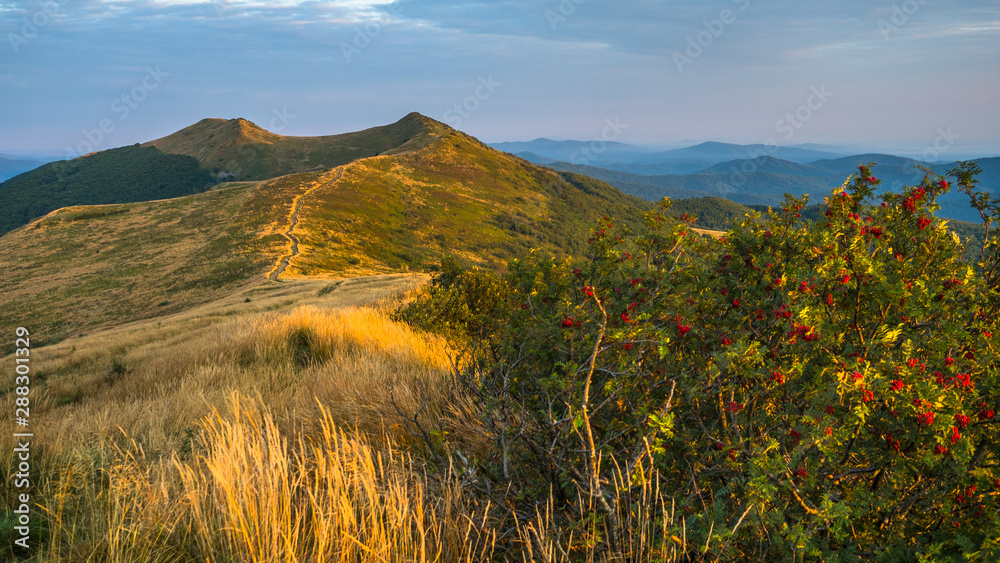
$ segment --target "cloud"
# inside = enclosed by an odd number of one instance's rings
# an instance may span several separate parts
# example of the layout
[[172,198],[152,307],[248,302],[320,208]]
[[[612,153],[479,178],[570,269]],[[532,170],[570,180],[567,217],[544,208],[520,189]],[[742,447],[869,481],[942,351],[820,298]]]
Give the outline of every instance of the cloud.
[[[207,115],[267,115],[276,106],[295,106],[302,134],[325,133],[389,122],[414,109],[439,119],[445,110],[465,98],[481,76],[493,75],[503,85],[462,127],[488,139],[538,136],[587,137],[595,125],[618,115],[635,125],[626,134],[652,141],[727,136],[757,140],[813,86],[825,84],[839,94],[800,134],[820,140],[846,139],[862,130],[858,123],[878,122],[886,138],[924,134],[913,124],[915,111],[930,125],[965,124],[966,138],[996,138],[987,125],[995,123],[997,82],[981,65],[1000,52],[1000,12],[987,0],[942,4],[925,2],[884,36],[879,21],[893,22],[894,3],[849,0],[833,3],[805,3],[788,0],[673,0],[495,0],[491,1],[387,0],[59,0],[60,10],[15,52],[1,42],[0,73],[4,106],[15,107],[0,129],[0,148],[73,136],[106,113],[109,102],[134,85],[147,65],[160,64],[173,75],[119,130],[121,143],[148,139],[150,130],[162,135]],[[41,10],[39,0],[12,2],[0,3],[0,38],[21,32],[24,20]],[[673,55],[687,55],[692,41],[704,43],[680,73]]]

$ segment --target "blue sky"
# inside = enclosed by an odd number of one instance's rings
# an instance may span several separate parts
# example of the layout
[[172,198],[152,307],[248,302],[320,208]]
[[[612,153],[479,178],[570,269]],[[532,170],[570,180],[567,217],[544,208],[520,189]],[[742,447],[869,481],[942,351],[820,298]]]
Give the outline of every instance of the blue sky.
[[549,137],[587,140],[609,135],[624,143],[664,143],[708,139],[747,143],[844,143],[921,151],[938,144],[943,159],[950,153],[1000,150],[1000,5],[994,0],[940,0],[807,2],[784,0],[655,1],[651,0],[494,0],[473,2],[342,0],[0,0],[0,149],[110,148],[160,137],[206,117],[243,117],[286,135],[335,134],[390,123],[415,110],[489,142]]

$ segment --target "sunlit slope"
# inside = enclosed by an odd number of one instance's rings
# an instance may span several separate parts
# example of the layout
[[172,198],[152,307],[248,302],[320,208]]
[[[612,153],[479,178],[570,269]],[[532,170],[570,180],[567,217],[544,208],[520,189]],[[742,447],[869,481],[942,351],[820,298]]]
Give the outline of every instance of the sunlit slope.
[[582,255],[588,232],[602,215],[612,215],[626,222],[638,221],[651,204],[624,194],[605,184],[582,176],[560,175],[490,148],[467,136],[441,125],[428,147],[408,153],[364,159],[344,166],[339,181],[318,188],[301,201],[295,233],[300,241],[298,256],[291,260],[287,276],[348,275],[424,268],[438,262],[443,254],[454,254],[483,265],[500,265],[535,248],[555,256]]
[[[215,299],[263,276],[283,249],[284,237],[276,233],[275,216],[283,216],[282,210],[273,208],[289,187],[278,185],[243,185],[175,199],[130,204],[63,208],[0,238],[0,265],[6,273],[0,280],[0,323],[4,326],[30,325],[39,341],[54,341],[90,328],[166,314]],[[281,197],[255,198],[257,191],[268,189],[282,193]]]

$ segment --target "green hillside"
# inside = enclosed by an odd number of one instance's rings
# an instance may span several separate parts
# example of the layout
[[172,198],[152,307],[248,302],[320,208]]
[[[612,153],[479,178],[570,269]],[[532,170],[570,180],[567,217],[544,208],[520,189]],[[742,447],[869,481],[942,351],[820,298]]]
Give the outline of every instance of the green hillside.
[[135,145],[99,152],[69,161],[51,163],[20,175],[0,184],[0,234],[5,233],[49,212],[62,207],[76,205],[124,203],[176,197],[202,192],[216,183],[208,173],[200,168],[196,160],[188,156],[167,154],[154,148]]
[[426,267],[438,262],[443,253],[460,255],[475,263],[497,266],[536,247],[556,256],[583,253],[588,231],[602,215],[614,214],[633,224],[653,205],[622,193],[604,183],[575,174],[557,174],[492,149],[470,137],[442,126],[431,134],[433,140],[427,148],[404,154],[364,159],[345,166],[341,181],[318,189],[306,199],[298,217],[301,223],[301,256],[293,261],[291,271],[303,275],[317,275],[331,270],[356,273]]
[[718,197],[704,197],[674,200],[669,211],[671,216],[678,217],[684,214],[697,216],[696,226],[704,229],[721,230],[728,230],[733,220],[739,220],[745,217],[747,213],[753,211],[750,207]]

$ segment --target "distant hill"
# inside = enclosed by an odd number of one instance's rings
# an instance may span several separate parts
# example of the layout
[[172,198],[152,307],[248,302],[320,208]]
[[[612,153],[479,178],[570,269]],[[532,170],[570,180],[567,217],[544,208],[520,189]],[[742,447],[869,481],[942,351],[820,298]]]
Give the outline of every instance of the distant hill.
[[702,171],[702,173],[721,174],[727,174],[739,172],[745,170],[753,172],[769,172],[794,176],[813,177],[825,177],[833,175],[842,175],[839,170],[834,171],[808,164],[802,164],[769,156],[763,156],[753,159],[745,159],[723,162],[712,166]]
[[672,216],[679,217],[684,214],[697,216],[695,226],[704,229],[725,231],[731,227],[732,222],[741,220],[754,209],[719,197],[702,197],[697,198],[674,200],[669,211]]
[[720,197],[742,204],[753,204],[772,205],[781,202],[784,193],[802,194],[807,193],[829,193],[828,183],[821,178],[799,177],[763,171],[751,174],[710,172],[684,175],[638,175],[595,167],[583,167],[562,163],[546,165],[553,169],[589,175],[612,185],[626,193],[652,201],[657,201],[665,197],[676,198]]
[[41,166],[44,162],[25,159],[21,159],[7,155],[0,155],[0,183],[13,177]]
[[[64,207],[0,237],[0,266],[10,274],[0,278],[0,322],[15,323],[30,317],[40,341],[53,341],[98,327],[178,312],[248,288],[276,289],[282,286],[269,280],[281,267],[279,280],[318,279],[428,270],[439,262],[443,254],[452,254],[471,264],[496,268],[534,248],[553,256],[581,255],[589,232],[601,216],[612,215],[623,225],[636,225],[653,205],[592,178],[549,170],[492,149],[473,138],[423,116],[412,114],[406,124],[412,135],[391,137],[391,154],[362,157],[345,164],[258,181],[221,184],[207,192],[166,199],[118,204]],[[204,179],[209,175],[192,156],[168,154],[150,145],[105,151],[71,162],[81,169],[68,177],[91,174],[104,159],[108,165],[128,161],[137,165],[135,174],[176,174],[179,165]],[[213,146],[188,131],[165,149],[208,147],[204,152],[225,150],[233,141]],[[257,134],[256,144],[277,143],[273,138]],[[213,141],[227,129],[206,134]],[[309,164],[281,163],[292,168]],[[317,142],[303,139],[300,147]]]
[[701,172],[720,163],[759,157],[779,159],[799,163],[806,163],[822,159],[832,159],[842,155],[836,153],[802,146],[786,147],[767,146],[762,144],[744,145],[716,142],[706,142],[683,148],[661,151],[655,151],[640,147],[616,142],[556,141],[542,138],[527,142],[509,142],[491,144],[494,148],[515,154],[535,163],[544,164],[563,162],[574,165],[593,166],[639,175],[685,175]]
[[[877,154],[863,154],[854,156],[820,160],[808,165],[766,156],[717,163],[698,173],[655,175],[633,174],[605,167],[579,166],[563,162],[544,164],[550,168],[588,175],[606,182],[629,194],[655,202],[663,197],[680,198],[721,197],[746,205],[776,205],[782,201],[784,193],[813,195],[813,201],[826,195],[856,172],[858,165],[877,162],[873,172],[881,180],[880,191],[900,191],[904,186],[919,184],[925,173],[915,166],[928,166],[934,173],[945,175],[955,164],[932,164],[891,155]],[[941,206],[938,216],[978,223],[978,214],[970,208],[968,197],[955,191],[941,196],[938,201]],[[982,169],[979,188],[1000,194],[1000,157],[977,160]]]
[[154,148],[135,145],[98,152],[72,160],[46,164],[0,184],[0,235],[58,208],[84,204],[113,204],[176,197],[204,191],[216,183],[208,172],[200,168],[196,160],[187,156],[166,154]]
[[528,151],[522,151],[524,152],[513,153],[517,156],[535,164],[553,164],[561,161],[547,157]]
[[601,164],[599,167],[631,174],[652,176],[663,175],[683,175],[699,173],[713,166],[718,161],[707,159],[700,159],[692,158],[658,162],[638,162]]
[[835,158],[842,155],[834,153],[795,147],[770,146],[761,144],[742,145],[717,142],[706,142],[689,147],[647,154],[640,160],[647,163],[676,161],[681,160],[694,160],[709,161],[715,163],[740,159],[750,159],[762,156],[768,156],[799,163],[807,163],[826,158]]

